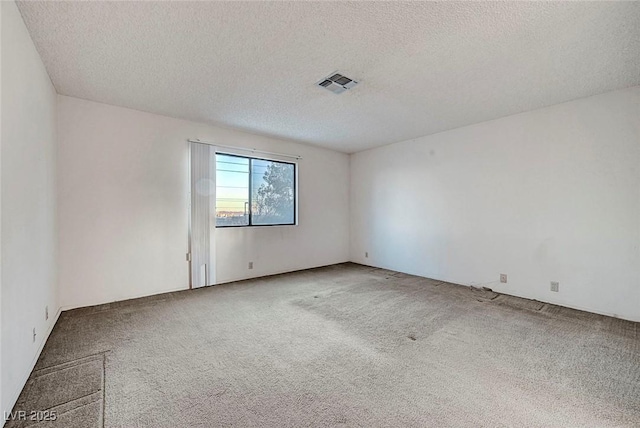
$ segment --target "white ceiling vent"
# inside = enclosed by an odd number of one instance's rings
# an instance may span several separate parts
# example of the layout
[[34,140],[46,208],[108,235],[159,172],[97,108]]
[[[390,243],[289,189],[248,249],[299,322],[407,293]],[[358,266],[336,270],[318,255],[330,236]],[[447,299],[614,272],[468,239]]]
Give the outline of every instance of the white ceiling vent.
[[337,73],[334,73],[329,76],[317,82],[317,85],[326,89],[336,94],[339,94],[345,91],[354,87],[358,82],[354,80]]

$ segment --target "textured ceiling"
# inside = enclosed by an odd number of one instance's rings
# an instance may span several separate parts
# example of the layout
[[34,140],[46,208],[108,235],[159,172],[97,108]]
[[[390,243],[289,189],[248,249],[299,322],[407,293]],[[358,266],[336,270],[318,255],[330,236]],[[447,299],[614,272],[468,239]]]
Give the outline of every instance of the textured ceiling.
[[[17,3],[58,93],[176,117],[243,129],[256,133],[287,138],[349,152],[400,141],[624,87],[640,84],[640,2],[567,3],[483,2],[359,2],[353,3],[295,2],[24,2]],[[339,96],[315,86],[315,82],[336,70],[361,82],[353,89]]]

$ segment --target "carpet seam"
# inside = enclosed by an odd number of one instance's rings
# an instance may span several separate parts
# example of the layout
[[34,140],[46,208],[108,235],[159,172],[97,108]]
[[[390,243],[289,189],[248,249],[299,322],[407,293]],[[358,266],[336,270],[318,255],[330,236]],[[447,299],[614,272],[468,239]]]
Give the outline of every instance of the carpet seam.
[[[63,362],[49,366],[43,367],[33,371],[33,375],[34,374],[41,371],[50,369],[64,365],[69,363],[69,367],[73,367],[84,363],[79,360],[84,360],[89,361],[98,360],[102,355],[103,359],[105,354],[111,350],[107,350],[105,351],[99,352]],[[76,364],[70,364],[74,362]],[[40,377],[39,375],[34,377]],[[43,376],[45,375],[40,375]]]

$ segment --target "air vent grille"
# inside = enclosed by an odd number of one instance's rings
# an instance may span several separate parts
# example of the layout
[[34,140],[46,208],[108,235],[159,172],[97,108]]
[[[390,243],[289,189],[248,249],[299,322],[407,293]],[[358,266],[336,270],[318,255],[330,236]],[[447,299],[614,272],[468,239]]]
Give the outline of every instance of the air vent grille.
[[354,87],[358,82],[343,75],[338,73],[333,73],[329,76],[317,82],[317,85],[322,87],[334,93],[339,94],[345,91]]

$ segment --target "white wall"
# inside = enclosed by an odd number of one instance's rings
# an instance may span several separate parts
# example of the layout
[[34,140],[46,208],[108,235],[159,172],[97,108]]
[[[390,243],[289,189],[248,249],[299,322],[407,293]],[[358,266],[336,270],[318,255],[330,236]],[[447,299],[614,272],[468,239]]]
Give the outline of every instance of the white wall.
[[[640,87],[634,87],[358,153],[351,156],[351,260],[358,262],[466,285],[485,285],[497,291],[633,320],[640,321]],[[550,281],[560,281],[560,293],[550,292]],[[499,273],[508,273],[508,284],[499,284]]]
[[[1,388],[2,412],[10,410],[23,386],[55,321],[58,311],[56,246],[55,153],[56,121],[56,94],[14,2],[2,1],[1,5],[2,111],[0,183],[1,187],[1,353]],[[45,321],[45,308],[48,304],[50,318]],[[32,328],[36,329],[36,341],[32,340]]]
[[[63,96],[58,96],[59,230],[60,283],[62,304],[65,308],[89,305],[188,288],[188,264],[185,260],[188,231],[188,195],[189,187],[187,138],[196,138],[221,144],[302,155],[299,165],[299,227],[238,228],[218,229],[216,233],[217,283],[347,261],[349,257],[349,222],[348,207],[349,157],[345,154],[295,143]],[[254,270],[247,270],[248,261],[254,261]]]

